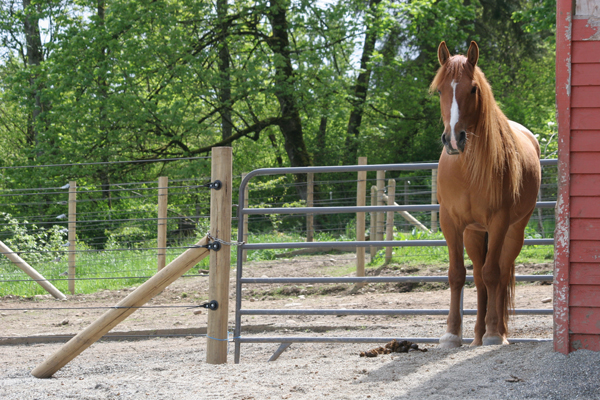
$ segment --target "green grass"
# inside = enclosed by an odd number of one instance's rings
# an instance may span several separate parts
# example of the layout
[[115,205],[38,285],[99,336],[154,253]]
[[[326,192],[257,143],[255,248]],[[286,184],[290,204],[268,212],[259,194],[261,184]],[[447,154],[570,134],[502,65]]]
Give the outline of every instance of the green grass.
[[[393,247],[392,263],[410,266],[426,265],[443,267],[447,268],[449,260],[448,251],[447,247],[443,246],[436,247]],[[553,246],[549,246],[531,245],[532,246],[524,246],[520,254],[516,260],[516,264],[525,263],[552,263],[554,258],[554,250]],[[410,233],[395,233],[394,240],[444,240],[442,233],[428,233],[414,230]],[[369,264],[369,267],[380,267],[385,261],[385,249],[380,250]],[[471,261],[465,251],[465,264],[470,264]],[[529,238],[539,238],[533,234]]]

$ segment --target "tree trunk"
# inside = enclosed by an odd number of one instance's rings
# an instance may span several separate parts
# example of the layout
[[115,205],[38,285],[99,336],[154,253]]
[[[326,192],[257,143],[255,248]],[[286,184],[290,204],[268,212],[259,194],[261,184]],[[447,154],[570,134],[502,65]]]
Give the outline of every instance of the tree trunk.
[[[351,95],[351,103],[352,107],[347,130],[346,143],[347,155],[346,164],[355,164],[357,159],[360,129],[371,75],[371,70],[369,63],[375,49],[377,35],[375,27],[380,17],[377,8],[381,0],[370,0],[369,5],[370,12],[373,14],[370,24],[366,25],[366,31],[361,60],[360,71]],[[365,16],[366,21],[370,20]]]
[[30,99],[34,105],[31,113],[28,118],[27,135],[27,141],[31,146],[36,146],[38,142],[39,119],[42,112],[46,110],[47,105],[42,102],[41,97],[41,92],[43,85],[39,82],[36,68],[42,64],[44,58],[39,26],[39,20],[37,10],[35,10],[35,5],[31,6],[31,0],[22,0],[22,4],[24,12],[24,17],[23,21],[27,52],[27,64],[31,71],[30,80],[30,86],[31,90]]
[[[275,94],[279,102],[282,119],[278,125],[284,137],[284,146],[292,167],[310,166],[310,158],[303,137],[303,132],[300,114],[294,94],[293,85],[294,74],[291,60],[289,39],[288,35],[287,8],[289,1],[285,0],[272,0],[268,12],[268,16],[272,30],[272,35],[267,42],[274,54],[275,76]],[[306,189],[304,185],[297,185],[301,198],[306,199]],[[306,174],[299,174],[295,176],[297,183],[306,182]]]
[[219,101],[221,109],[220,116],[221,114],[222,139],[228,139],[232,134],[231,88],[230,71],[230,55],[227,42],[228,32],[228,24],[225,19],[227,15],[228,7],[228,0],[217,0],[217,8],[218,24],[220,33],[219,54],[219,60],[218,64],[220,75]]

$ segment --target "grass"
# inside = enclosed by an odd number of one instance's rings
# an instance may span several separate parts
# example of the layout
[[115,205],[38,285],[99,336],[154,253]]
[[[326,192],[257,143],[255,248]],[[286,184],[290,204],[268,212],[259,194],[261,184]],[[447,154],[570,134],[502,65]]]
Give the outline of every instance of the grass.
[[[391,263],[399,264],[409,266],[407,267],[425,265],[447,269],[449,260],[448,251],[447,247],[443,246],[436,247],[394,247],[393,250]],[[516,260],[516,264],[527,263],[552,263],[554,258],[554,250],[553,246],[529,245],[524,247]],[[444,238],[440,232],[436,233],[428,233],[414,230],[410,233],[396,233],[394,236],[395,240],[443,240]],[[369,264],[369,267],[377,268],[385,263],[385,249],[381,249],[376,255]],[[465,251],[465,264],[470,264],[471,261]],[[538,238],[532,234],[526,238]]]
[[[76,294],[89,294],[104,290],[119,290],[127,287],[138,286],[154,274],[157,270],[156,249],[91,251],[80,244],[78,250],[75,289]],[[0,261],[0,297],[10,295],[25,297],[48,294],[43,288],[34,282],[23,272],[3,257]],[[409,266],[426,265],[446,270],[448,263],[448,252],[446,247],[394,247],[392,263]],[[68,269],[66,257],[57,262],[52,261],[32,263],[32,266],[62,292],[68,294],[68,280],[60,274]],[[525,246],[516,262],[521,263],[551,263],[554,257],[552,246]],[[306,238],[298,234],[275,233],[252,235],[250,240],[254,243],[270,243],[303,242]],[[287,252],[287,249],[248,250],[248,261],[274,260],[277,254]],[[442,233],[428,234],[418,231],[407,233],[396,233],[395,240],[426,240],[443,239]],[[196,243],[197,239],[192,238],[167,252],[167,263],[171,262],[189,246]],[[341,276],[349,274],[354,270],[352,266],[342,267],[333,267],[328,271],[334,276]],[[385,260],[385,250],[381,250],[369,265],[372,269],[381,266]],[[209,260],[208,256],[186,274],[197,274],[199,270],[208,270]],[[328,234],[316,234],[315,241],[341,241],[350,239],[344,237],[336,238]],[[233,267],[236,263],[237,255],[236,247],[231,246],[231,261]],[[153,245],[147,242],[148,248]],[[465,262],[470,263],[467,256]]]

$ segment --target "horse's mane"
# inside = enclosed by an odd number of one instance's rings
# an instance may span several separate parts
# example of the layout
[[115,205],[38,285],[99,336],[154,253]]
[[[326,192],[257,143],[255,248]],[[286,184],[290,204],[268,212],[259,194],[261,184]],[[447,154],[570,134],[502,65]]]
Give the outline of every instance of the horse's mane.
[[511,128],[508,120],[495,101],[491,87],[480,68],[469,63],[466,57],[456,54],[440,67],[429,89],[434,92],[447,79],[458,81],[463,73],[472,79],[477,88],[477,108],[479,114],[475,131],[467,133],[467,142],[464,155],[471,184],[488,195],[492,206],[495,207],[501,204],[503,192],[503,184],[505,175],[509,180],[510,191],[514,202],[518,199],[521,188],[523,148],[520,142]]

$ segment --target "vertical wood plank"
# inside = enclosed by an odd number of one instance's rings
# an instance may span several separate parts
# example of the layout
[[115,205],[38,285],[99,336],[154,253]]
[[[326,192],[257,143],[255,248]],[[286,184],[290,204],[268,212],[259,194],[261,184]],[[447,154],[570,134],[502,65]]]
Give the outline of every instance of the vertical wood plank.
[[[374,212],[370,212],[370,240],[373,241],[377,240],[376,237],[377,215],[378,213]],[[377,203],[377,186],[371,186],[371,206],[375,206]],[[375,256],[376,252],[376,246],[370,246],[370,258],[372,261]]]
[[[394,211],[387,211],[386,230],[386,240],[389,241],[393,240],[394,215]],[[388,193],[387,204],[391,206],[395,206],[395,194],[396,182],[393,178],[388,181]],[[387,246],[385,253],[385,263],[388,264],[391,262],[392,256],[392,252],[393,248],[391,246]]]
[[[207,364],[222,364],[227,362],[227,345],[229,288],[230,258],[231,248],[224,244],[219,251],[210,250],[209,287],[209,301],[216,300],[218,304],[218,309],[208,311],[207,343]],[[211,181],[220,180],[223,186],[218,190],[211,189],[210,218],[210,232],[213,237],[227,242],[231,241],[232,199],[232,147],[213,147],[212,152],[212,166]]]
[[[306,207],[313,207],[314,203],[314,173],[307,173],[307,198]],[[314,214],[310,213],[306,217],[307,230],[306,237],[306,242],[312,242],[314,237]]]
[[[377,205],[381,206],[385,204],[383,197],[385,189],[385,171],[377,171],[376,174],[377,198]],[[385,227],[385,212],[378,212],[377,219],[377,223],[376,227],[377,231],[376,240],[382,241],[384,237]],[[377,251],[381,248],[377,248],[376,251]]]
[[554,293],[554,331],[553,341],[555,351],[565,354],[570,351],[569,334],[569,257],[570,173],[569,156],[570,152],[571,108],[570,104],[571,84],[571,41],[573,0],[557,0],[556,31],[557,42],[556,47],[556,90],[558,133],[558,157],[559,161],[558,172],[558,192],[556,210]]
[[[367,171],[358,171],[357,175],[357,207],[362,207],[366,205]],[[356,241],[365,241],[365,222],[366,212],[356,212]],[[357,267],[356,275],[360,277],[365,276],[365,247],[356,247]],[[367,165],[367,157],[358,157],[358,165]]]
[[68,249],[68,289],[71,294],[75,294],[76,259],[76,196],[77,186],[76,181],[70,181],[69,184],[68,207],[68,240],[69,244]]
[[165,267],[166,263],[166,254],[167,232],[168,196],[168,177],[163,176],[158,178],[158,216],[157,223],[158,227],[157,238],[157,270],[159,271]]

